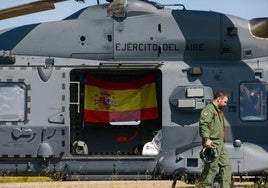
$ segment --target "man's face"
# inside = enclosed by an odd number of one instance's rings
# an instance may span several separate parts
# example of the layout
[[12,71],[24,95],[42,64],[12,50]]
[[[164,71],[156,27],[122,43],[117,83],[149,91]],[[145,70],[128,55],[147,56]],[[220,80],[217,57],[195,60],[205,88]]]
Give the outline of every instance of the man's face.
[[218,99],[218,107],[221,108],[222,108],[227,105],[228,99],[228,97],[224,96],[226,97],[221,98],[220,96]]

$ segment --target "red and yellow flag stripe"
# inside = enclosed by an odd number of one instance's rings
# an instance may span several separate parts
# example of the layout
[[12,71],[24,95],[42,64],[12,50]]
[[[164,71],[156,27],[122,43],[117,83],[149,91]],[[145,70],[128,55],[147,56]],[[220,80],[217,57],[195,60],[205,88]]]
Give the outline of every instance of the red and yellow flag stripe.
[[137,80],[129,82],[114,82],[101,79],[97,78],[90,74],[88,75],[85,87],[84,121],[89,122],[108,122],[129,121],[133,121],[154,119],[158,118],[158,112],[156,92],[155,79],[155,74],[149,74]]

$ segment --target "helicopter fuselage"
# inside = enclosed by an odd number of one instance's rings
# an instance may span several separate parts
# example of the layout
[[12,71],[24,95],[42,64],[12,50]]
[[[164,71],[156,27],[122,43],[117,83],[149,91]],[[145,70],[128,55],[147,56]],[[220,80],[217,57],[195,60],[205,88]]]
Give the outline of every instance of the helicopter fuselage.
[[[114,9],[108,4],[91,6],[80,11],[61,21],[29,25],[0,31],[0,95],[1,99],[0,104],[0,171],[4,174],[54,174],[73,179],[153,179],[169,177],[177,173],[200,174],[203,163],[198,154],[202,147],[198,124],[200,110],[212,100],[214,91],[226,90],[231,96],[225,111],[225,120],[227,133],[226,144],[232,164],[233,175],[259,175],[268,168],[268,145],[266,137],[268,116],[267,106],[268,80],[268,39],[257,34],[256,23],[264,20],[249,21],[241,18],[214,12],[192,11],[181,5],[181,9],[170,9],[146,1],[130,0],[126,6]],[[150,83],[144,78],[151,78]],[[147,148],[149,153],[143,154]]]

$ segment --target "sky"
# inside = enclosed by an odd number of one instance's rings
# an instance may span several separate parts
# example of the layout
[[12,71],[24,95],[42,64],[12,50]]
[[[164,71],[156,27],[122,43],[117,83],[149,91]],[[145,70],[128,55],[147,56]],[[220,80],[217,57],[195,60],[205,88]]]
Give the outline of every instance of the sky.
[[[164,4],[184,4],[187,10],[197,10],[214,11],[232,15],[247,19],[250,19],[258,17],[268,17],[268,0],[155,0],[158,2]],[[69,1],[58,3],[56,5],[56,9],[52,10],[14,18],[4,20],[0,20],[0,30],[13,27],[35,23],[47,22],[52,21],[57,21],[61,20],[75,12],[85,7],[96,4],[97,0],[87,0],[83,3],[72,0],[67,0]],[[18,5],[32,2],[38,0],[0,0],[0,10]],[[99,0],[101,4],[102,3],[106,3],[106,0]]]

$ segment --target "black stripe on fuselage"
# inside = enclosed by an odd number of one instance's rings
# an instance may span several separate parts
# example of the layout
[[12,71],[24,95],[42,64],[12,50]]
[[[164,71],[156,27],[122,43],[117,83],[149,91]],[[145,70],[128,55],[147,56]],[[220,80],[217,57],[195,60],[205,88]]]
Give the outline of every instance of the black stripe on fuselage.
[[5,32],[0,35],[0,50],[7,50],[11,51],[15,46],[39,24],[30,24],[32,25],[28,25],[19,27],[9,30]]

